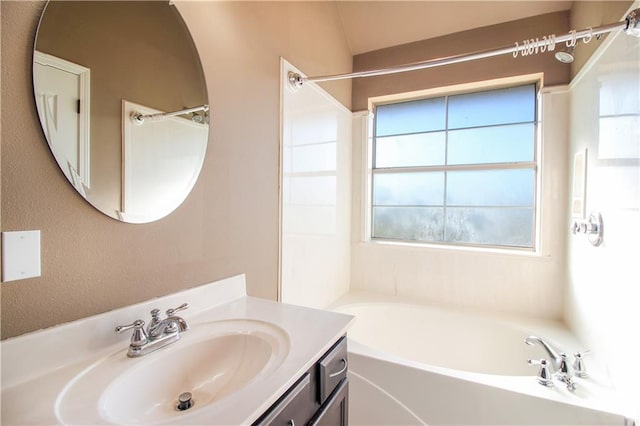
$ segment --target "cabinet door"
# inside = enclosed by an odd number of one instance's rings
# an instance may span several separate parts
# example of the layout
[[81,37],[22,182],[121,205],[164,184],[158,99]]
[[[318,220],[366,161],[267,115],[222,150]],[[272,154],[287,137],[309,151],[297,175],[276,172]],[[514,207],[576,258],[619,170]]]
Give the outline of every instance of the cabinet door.
[[307,423],[315,411],[317,407],[314,403],[313,396],[314,394],[310,376],[307,372],[282,398],[271,407],[267,413],[254,424],[254,426],[301,426]]
[[348,378],[344,378],[340,383],[335,390],[316,414],[309,423],[309,426],[348,426]]

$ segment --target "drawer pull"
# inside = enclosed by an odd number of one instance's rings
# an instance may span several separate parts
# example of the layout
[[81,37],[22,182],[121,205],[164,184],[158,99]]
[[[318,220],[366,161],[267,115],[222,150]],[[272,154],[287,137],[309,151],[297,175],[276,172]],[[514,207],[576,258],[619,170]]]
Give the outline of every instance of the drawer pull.
[[345,372],[346,371],[348,367],[348,363],[346,359],[344,358],[341,359],[341,360],[344,365],[344,367],[340,370],[337,372],[330,374],[329,373],[329,378],[333,378],[338,376]]
[[288,423],[288,426],[295,426],[295,422],[294,419],[290,419]]

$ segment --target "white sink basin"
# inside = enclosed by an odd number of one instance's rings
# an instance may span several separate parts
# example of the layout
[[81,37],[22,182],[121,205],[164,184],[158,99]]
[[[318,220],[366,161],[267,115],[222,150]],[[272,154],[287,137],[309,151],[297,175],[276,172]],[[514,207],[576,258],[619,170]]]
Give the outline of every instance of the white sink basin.
[[[268,380],[268,376],[283,362],[289,350],[288,335],[280,328],[266,322],[247,320],[231,320],[197,324],[182,335],[180,340],[166,347],[139,358],[127,358],[126,348],[94,363],[73,379],[57,398],[56,415],[61,422],[69,424],[108,423],[137,424],[165,423],[178,420],[187,421],[189,416],[205,408],[220,407],[224,405],[224,401],[257,380]],[[185,411],[176,410],[178,396],[184,392],[190,392],[193,396],[193,407]]]

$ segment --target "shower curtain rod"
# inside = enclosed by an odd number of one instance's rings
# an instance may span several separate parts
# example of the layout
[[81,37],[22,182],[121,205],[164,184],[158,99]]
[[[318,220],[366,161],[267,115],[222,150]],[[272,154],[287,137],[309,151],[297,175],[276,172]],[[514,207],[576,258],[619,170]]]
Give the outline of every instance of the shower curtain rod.
[[587,44],[594,35],[598,38],[603,34],[618,30],[622,30],[629,35],[640,37],[640,8],[631,11],[623,21],[578,31],[573,30],[566,34],[558,36],[551,35],[533,39],[524,40],[521,44],[517,42],[511,45],[499,48],[417,62],[380,69],[340,74],[310,77],[306,77],[294,72],[289,72],[288,77],[289,83],[294,87],[300,87],[307,82],[323,82],[384,75],[430,68],[492,57],[512,53],[515,59],[518,55],[526,56],[555,50],[556,43],[566,42],[567,47],[574,47],[580,38]]
[[145,114],[135,111],[131,112],[131,119],[137,124],[143,124],[145,120],[150,121],[159,120],[168,117],[179,115],[187,114],[200,111],[209,111],[209,106],[205,104],[203,105],[184,109],[176,111],[163,113]]

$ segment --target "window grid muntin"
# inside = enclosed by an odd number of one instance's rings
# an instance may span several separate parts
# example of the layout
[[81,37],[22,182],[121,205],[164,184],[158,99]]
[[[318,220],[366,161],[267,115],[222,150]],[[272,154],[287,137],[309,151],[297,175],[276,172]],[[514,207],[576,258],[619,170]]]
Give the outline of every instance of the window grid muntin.
[[[539,83],[529,83],[506,87],[498,87],[475,91],[450,93],[443,96],[434,96],[430,98],[445,97],[445,129],[397,134],[386,134],[380,138],[418,134],[445,132],[445,164],[440,166],[407,166],[376,168],[377,142],[377,106],[415,101],[415,99],[374,104],[372,150],[371,156],[370,213],[371,220],[370,224],[369,235],[372,240],[409,243],[419,243],[433,245],[504,249],[519,251],[537,251],[537,225],[539,218],[538,200],[540,196],[538,189],[539,184],[538,145],[539,131],[538,127],[539,107]],[[423,240],[381,237],[377,237],[373,235],[375,227],[375,207],[395,207],[391,205],[374,205],[375,189],[373,183],[376,174],[383,173],[405,173],[415,171],[442,171],[444,175],[444,206],[424,205],[411,206],[407,205],[400,205],[396,207],[443,208],[443,231],[442,240]],[[446,203],[447,183],[448,171],[485,170],[500,170],[502,169],[531,169],[533,173],[532,204],[528,206],[517,205],[513,206],[502,206],[452,205]],[[531,229],[531,246],[525,246],[502,244],[495,245],[471,242],[461,242],[445,241],[446,225],[447,216],[446,207],[457,208],[494,208],[502,210],[517,209],[531,209],[533,214]],[[532,161],[521,162],[477,163],[448,165],[449,131],[494,127],[520,124],[533,124]],[[533,117],[531,121],[524,121],[464,127],[448,128],[449,120],[449,108],[448,101],[450,97],[468,93],[476,93],[500,89],[526,86],[533,86]]]
[[[443,220],[442,242],[446,244],[447,217],[447,194],[449,185],[448,178],[448,170],[444,170],[444,184],[443,215],[442,222]],[[449,156],[449,96],[445,96],[445,162],[444,166],[448,166]]]

